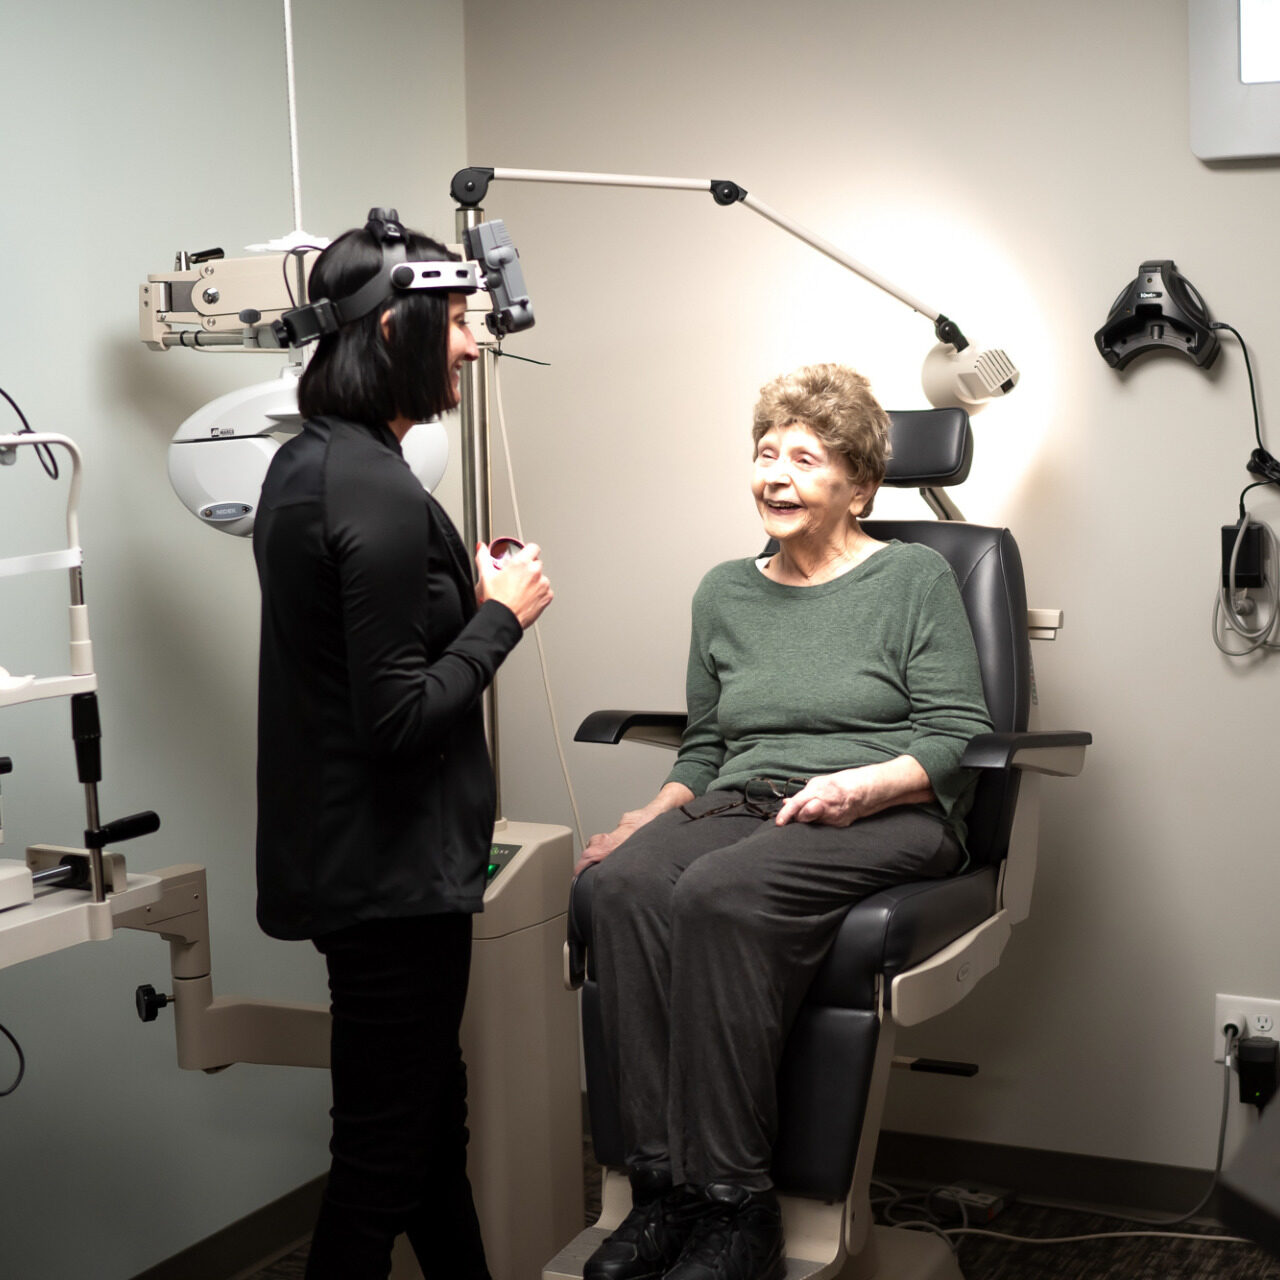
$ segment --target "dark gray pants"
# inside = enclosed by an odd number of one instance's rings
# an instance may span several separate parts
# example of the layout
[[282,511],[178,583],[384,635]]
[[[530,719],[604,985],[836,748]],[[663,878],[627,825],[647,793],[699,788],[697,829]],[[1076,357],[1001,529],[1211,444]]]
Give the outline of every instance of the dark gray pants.
[[[649,823],[595,867],[593,942],[607,1052],[617,1091],[629,1165],[670,1166],[675,1182],[731,1181],[759,1191],[771,1186],[769,1169],[777,1122],[776,1074],[787,1033],[808,987],[851,904],[897,883],[946,876],[958,867],[962,852],[942,821],[916,807],[899,807],[865,818],[846,828],[797,823],[781,826],[737,809],[693,821],[676,809]],[[692,814],[724,804],[733,794],[713,791],[687,806]]]

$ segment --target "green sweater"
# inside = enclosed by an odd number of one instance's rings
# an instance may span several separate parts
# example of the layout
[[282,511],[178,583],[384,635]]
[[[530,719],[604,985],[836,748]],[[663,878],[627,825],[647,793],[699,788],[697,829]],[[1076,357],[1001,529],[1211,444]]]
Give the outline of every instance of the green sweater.
[[927,807],[944,817],[962,843],[975,775],[958,764],[968,740],[990,728],[973,638],[954,576],[945,559],[927,547],[893,541],[835,580],[807,587],[781,585],[764,576],[753,560],[727,561],[708,572],[694,596],[687,682],[688,725],[670,781],[683,783],[696,793],[743,786],[751,777],[807,777],[911,755],[926,770],[939,805]]

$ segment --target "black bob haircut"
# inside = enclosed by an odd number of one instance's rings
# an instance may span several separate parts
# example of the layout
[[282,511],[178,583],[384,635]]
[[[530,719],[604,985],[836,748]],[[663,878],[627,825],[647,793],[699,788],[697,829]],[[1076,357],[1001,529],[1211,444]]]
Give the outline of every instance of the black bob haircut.
[[[454,406],[447,363],[449,294],[426,291],[398,292],[369,313],[320,338],[316,351],[301,377],[297,391],[301,417],[333,416],[368,425],[383,425],[400,416],[416,421],[427,420]],[[366,227],[345,232],[321,253],[310,273],[308,292],[310,300],[347,297],[375,276],[383,264],[382,244]],[[418,232],[405,231],[407,261],[460,260],[440,243]],[[380,318],[390,310],[389,337],[384,337]]]

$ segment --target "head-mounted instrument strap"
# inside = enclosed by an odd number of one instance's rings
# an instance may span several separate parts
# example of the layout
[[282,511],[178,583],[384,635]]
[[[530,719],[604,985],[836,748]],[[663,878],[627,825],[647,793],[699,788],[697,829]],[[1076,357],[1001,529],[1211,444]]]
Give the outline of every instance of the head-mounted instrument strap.
[[382,262],[379,271],[355,292],[337,300],[326,298],[285,313],[275,327],[279,336],[293,346],[305,345],[367,314],[402,291],[433,291],[470,295],[482,288],[474,263],[448,260],[407,262],[404,238],[389,236],[381,240]]
[[430,260],[402,263],[392,268],[390,276],[392,284],[397,291],[413,291],[417,290],[438,291],[468,295],[475,293],[482,287],[478,277],[475,263],[446,260]]

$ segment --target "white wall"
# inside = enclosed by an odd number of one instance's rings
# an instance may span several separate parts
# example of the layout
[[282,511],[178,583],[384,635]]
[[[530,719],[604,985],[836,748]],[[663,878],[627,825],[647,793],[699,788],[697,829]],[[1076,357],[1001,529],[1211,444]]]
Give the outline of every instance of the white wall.
[[[973,338],[1007,348],[1024,372],[1015,394],[977,418],[974,477],[954,495],[971,520],[1009,523],[1023,548],[1032,603],[1066,609],[1061,639],[1035,648],[1044,724],[1091,729],[1097,741],[1081,779],[1047,784],[1037,899],[998,971],[960,1008],[909,1038],[911,1051],[981,1061],[976,1081],[913,1077],[896,1083],[888,1124],[925,1133],[1201,1168],[1213,1163],[1221,1078],[1208,1053],[1214,992],[1279,996],[1273,787],[1280,660],[1231,664],[1208,636],[1220,525],[1233,521],[1253,435],[1243,363],[1231,339],[1209,375],[1178,359],[1150,359],[1117,376],[1096,353],[1091,336],[1144,258],[1169,256],[1252,345],[1265,414],[1279,379],[1273,306],[1280,275],[1274,247],[1280,180],[1272,163],[1206,167],[1188,150],[1186,8],[1164,0],[946,4],[881,0],[595,3],[590,0],[529,0],[467,7],[468,163],[731,178],[956,317]],[[504,391],[528,534],[541,540],[559,596],[543,625],[566,734],[595,706],[681,706],[689,595],[704,568],[759,541],[747,488],[749,406],[765,378],[804,361],[839,358],[863,369],[891,408],[923,405],[916,372],[932,337],[924,321],[739,208],[720,209],[705,195],[500,184],[485,203],[521,246],[539,325],[509,347],[552,364],[504,366]],[[569,820],[528,651],[513,657],[504,697],[507,811],[524,819]],[[568,748],[590,832],[651,793],[669,763],[643,748]],[[1277,524],[1278,501],[1254,494],[1251,509]],[[916,498],[896,496],[882,510],[917,509]],[[1233,1145],[1248,1121],[1235,1106]]]
[[[165,472],[166,442],[180,420],[216,393],[274,375],[277,358],[148,352],[136,338],[136,290],[148,272],[169,270],[176,250],[222,245],[231,253],[292,228],[281,5],[275,0],[229,0],[203,5],[126,0],[97,5],[51,0],[43,5],[2,4],[0,243],[0,384],[20,402],[35,427],[72,434],[86,454],[82,530],[104,726],[104,817],[156,808],[163,831],[124,850],[139,871],[190,860],[208,867],[217,991],[310,1000],[324,998],[323,964],[309,946],[268,941],[254,923],[253,849],[257,590],[249,545],[202,528],[172,497]],[[212,1078],[176,1069],[171,1014],[146,1027],[132,1013],[136,984],[168,990],[168,949],[159,939],[131,933],[0,972],[0,1016],[27,1050],[27,1080],[0,1107],[4,1194],[0,1199],[0,1271],[14,1280],[124,1280],[320,1174],[327,1165],[327,1073],[243,1065]],[[447,178],[465,157],[461,0],[305,1],[294,6],[304,227],[330,236],[362,221],[370,204],[396,204],[407,222],[451,235]],[[36,841],[77,844],[84,821],[64,702],[18,707],[0,716],[0,751],[16,761],[4,784],[7,856]],[[0,665],[48,674],[65,664],[65,577],[0,581]],[[0,472],[0,556],[57,545],[63,493],[28,458]],[[11,1077],[8,1045],[0,1046],[0,1087]]]

